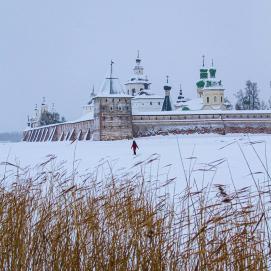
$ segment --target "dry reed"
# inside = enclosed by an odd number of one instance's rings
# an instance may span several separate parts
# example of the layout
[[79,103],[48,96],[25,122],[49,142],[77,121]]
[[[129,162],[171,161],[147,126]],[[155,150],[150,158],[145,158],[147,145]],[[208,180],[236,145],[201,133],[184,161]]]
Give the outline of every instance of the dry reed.
[[[165,181],[159,181],[159,175],[146,170],[145,166],[155,162],[159,158],[155,156],[137,166],[138,170],[137,174],[114,176],[112,172],[108,174],[98,172],[104,164],[93,174],[81,175],[74,170],[70,175],[63,165],[52,166],[56,157],[51,157],[39,166],[37,175],[33,175],[29,169],[21,169],[17,167],[15,175],[5,174],[0,187],[0,270],[205,270],[268,270],[270,266],[270,243],[268,229],[270,221],[270,187],[266,182],[256,188],[250,187],[232,191],[227,187],[219,184],[197,189],[187,176],[187,188],[181,194],[174,194],[174,181],[167,177]],[[13,182],[6,183],[12,176]],[[9,163],[8,167],[16,166]]]

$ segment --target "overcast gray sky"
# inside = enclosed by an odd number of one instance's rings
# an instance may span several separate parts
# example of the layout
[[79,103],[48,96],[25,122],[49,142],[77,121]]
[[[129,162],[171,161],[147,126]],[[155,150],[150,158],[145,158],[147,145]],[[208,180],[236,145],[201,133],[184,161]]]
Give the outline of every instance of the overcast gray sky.
[[179,83],[182,83],[184,95],[191,98],[196,96],[195,82],[198,78],[202,54],[206,54],[207,64],[213,59],[218,70],[217,75],[223,82],[226,89],[226,96],[231,97],[233,93],[244,87],[246,79],[257,81],[263,97],[271,96],[270,82],[271,78],[271,0],[170,0],[166,1],[158,0],[113,0],[109,1],[99,0],[48,0],[44,1],[34,0],[0,0],[0,114],[0,132],[25,129],[27,114],[32,113],[35,103],[39,103],[44,95],[49,103],[54,102],[58,111],[68,119],[75,119],[81,116],[81,106],[88,101],[91,86],[100,87],[112,57],[115,62],[115,68],[121,81],[125,82],[130,76],[138,48],[141,53],[145,70],[152,82],[152,90],[160,94],[166,75],[169,75],[173,88],[173,96],[177,94]]

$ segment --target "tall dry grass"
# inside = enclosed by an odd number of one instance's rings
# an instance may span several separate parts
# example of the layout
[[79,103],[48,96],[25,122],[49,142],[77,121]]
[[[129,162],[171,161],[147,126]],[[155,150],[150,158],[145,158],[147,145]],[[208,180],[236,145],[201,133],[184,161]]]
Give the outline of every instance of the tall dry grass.
[[[55,161],[55,157],[49,157],[47,161],[39,166],[36,175],[29,169],[17,169],[16,174],[5,174],[0,184],[0,270],[268,270],[270,266],[270,242],[269,235],[270,213],[270,188],[268,182],[257,186],[231,190],[223,185],[212,185],[199,188],[187,177],[187,188],[180,194],[174,194],[174,180],[167,178],[163,182],[145,170],[144,165],[153,163],[158,157],[151,158],[138,166],[139,170],[134,174],[116,176],[112,173],[102,175],[98,173],[80,175],[75,169],[69,174],[63,165],[51,166]],[[14,167],[9,163],[6,167]],[[13,181],[6,184],[8,179]]]

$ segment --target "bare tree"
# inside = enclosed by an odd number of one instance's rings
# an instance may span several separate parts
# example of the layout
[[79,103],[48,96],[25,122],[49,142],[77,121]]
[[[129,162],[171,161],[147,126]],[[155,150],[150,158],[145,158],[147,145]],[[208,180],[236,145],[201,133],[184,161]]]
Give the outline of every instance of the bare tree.
[[259,90],[256,82],[251,82],[249,79],[246,83],[246,87],[244,91],[243,90],[239,90],[236,94],[235,96],[237,99],[237,101],[235,107],[236,110],[259,110],[261,107],[261,105],[259,97]]
[[229,99],[226,97],[224,99],[224,104],[227,110],[232,110],[233,108],[233,106]]

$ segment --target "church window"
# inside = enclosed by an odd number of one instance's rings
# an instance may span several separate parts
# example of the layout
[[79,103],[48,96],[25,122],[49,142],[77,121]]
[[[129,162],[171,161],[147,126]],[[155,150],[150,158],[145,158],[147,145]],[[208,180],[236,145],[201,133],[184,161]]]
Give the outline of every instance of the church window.
[[209,97],[207,97],[207,103],[209,103]]

